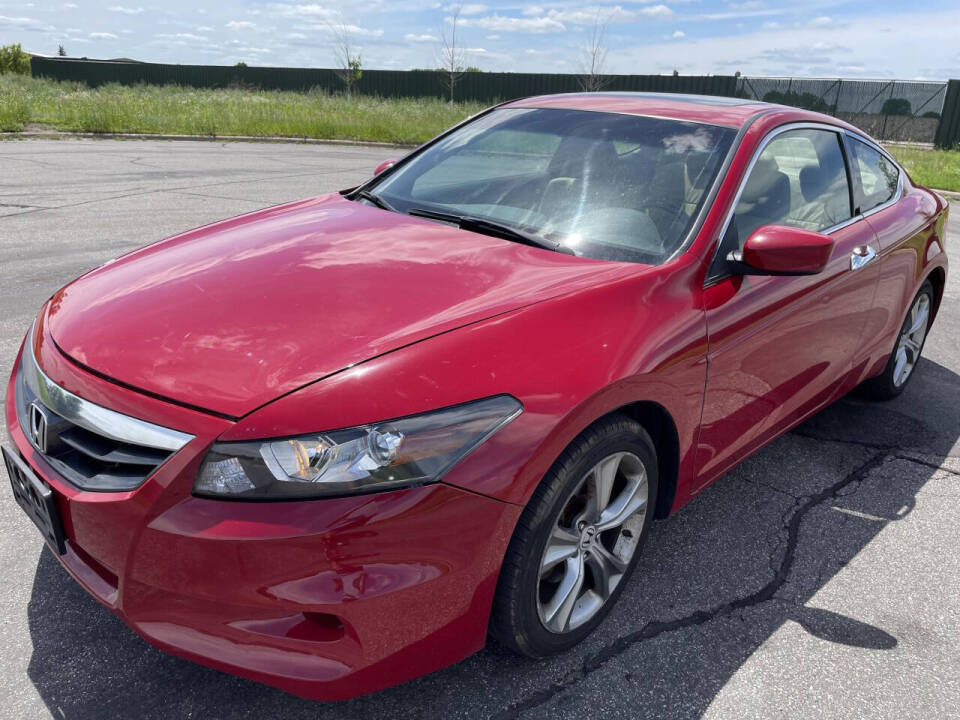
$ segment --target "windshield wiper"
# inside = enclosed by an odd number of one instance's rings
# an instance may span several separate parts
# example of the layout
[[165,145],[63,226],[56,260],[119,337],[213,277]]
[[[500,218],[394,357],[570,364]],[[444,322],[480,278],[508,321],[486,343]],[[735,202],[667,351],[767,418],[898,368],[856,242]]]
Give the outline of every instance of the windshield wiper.
[[470,216],[464,216],[419,208],[413,208],[408,211],[409,215],[451,223],[464,230],[475,232],[558,252],[573,255],[575,254],[573,250],[558,243],[552,242],[540,236],[522,230],[513,226],[482,218]]
[[382,209],[393,212],[398,212],[398,210],[379,196],[367,190],[361,190],[355,193],[354,192],[354,197],[364,199]]

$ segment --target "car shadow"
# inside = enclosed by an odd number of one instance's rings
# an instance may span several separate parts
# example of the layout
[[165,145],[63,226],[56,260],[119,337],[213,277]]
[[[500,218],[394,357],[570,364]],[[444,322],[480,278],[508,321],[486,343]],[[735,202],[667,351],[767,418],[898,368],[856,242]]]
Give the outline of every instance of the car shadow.
[[897,647],[898,638],[860,619],[821,608],[810,600],[884,529],[908,516],[922,488],[957,446],[960,376],[933,361],[923,360],[909,389],[896,401],[875,405],[849,396],[821,412],[717,481],[674,517],[654,525],[646,550],[618,605],[594,635],[571,652],[539,662],[517,657],[491,641],[486,649],[449,669],[373,695],[339,703],[315,703],[174,658],[147,645],[79,588],[46,549],[40,556],[28,609],[29,630],[34,646],[27,673],[53,716],[61,718],[128,717],[224,717],[343,718],[582,716],[598,696],[636,698],[632,717],[699,717],[755,651],[786,623],[792,622],[817,639],[882,653]]

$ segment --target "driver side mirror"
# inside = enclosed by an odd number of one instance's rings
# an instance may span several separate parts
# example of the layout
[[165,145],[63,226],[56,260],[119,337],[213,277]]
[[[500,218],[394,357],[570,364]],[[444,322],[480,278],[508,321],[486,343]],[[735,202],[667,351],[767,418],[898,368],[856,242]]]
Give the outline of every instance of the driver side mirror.
[[731,251],[726,258],[733,273],[743,275],[776,275],[783,276],[816,274],[824,270],[831,257],[834,246],[833,238],[817,232],[794,227],[767,225],[757,229],[747,238],[742,250]]
[[374,177],[380,174],[391,167],[396,164],[397,161],[393,159],[389,159],[382,162],[375,168],[374,173]]

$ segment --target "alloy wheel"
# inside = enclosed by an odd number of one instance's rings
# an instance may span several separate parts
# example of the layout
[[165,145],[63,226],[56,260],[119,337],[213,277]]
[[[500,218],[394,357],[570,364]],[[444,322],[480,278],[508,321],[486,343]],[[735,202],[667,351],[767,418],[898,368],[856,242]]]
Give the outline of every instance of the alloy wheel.
[[895,363],[892,375],[893,384],[897,387],[903,386],[913,371],[919,359],[927,330],[930,310],[930,297],[925,293],[921,293],[917,298],[911,308],[907,321],[899,339],[895,353]]
[[624,576],[636,551],[646,518],[649,489],[646,470],[641,460],[634,453],[620,452],[605,457],[587,472],[562,508],[554,523],[540,562],[537,605],[541,623],[550,632],[563,634],[585,624],[603,607]]

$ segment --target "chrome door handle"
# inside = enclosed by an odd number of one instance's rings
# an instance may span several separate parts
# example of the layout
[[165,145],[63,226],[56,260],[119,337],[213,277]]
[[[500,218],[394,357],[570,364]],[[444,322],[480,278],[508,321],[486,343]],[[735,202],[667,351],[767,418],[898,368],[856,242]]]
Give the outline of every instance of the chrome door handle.
[[851,270],[856,270],[866,265],[877,258],[877,252],[872,246],[860,246],[855,249],[851,255],[850,260],[850,264]]

